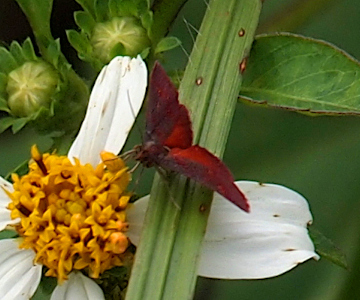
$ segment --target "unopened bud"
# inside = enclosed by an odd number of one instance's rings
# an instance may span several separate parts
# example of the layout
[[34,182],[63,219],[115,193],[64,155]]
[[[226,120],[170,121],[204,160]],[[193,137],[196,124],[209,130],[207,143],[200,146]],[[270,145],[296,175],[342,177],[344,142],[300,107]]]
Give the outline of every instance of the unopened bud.
[[8,75],[8,80],[6,90],[8,94],[8,105],[13,115],[20,117],[26,117],[31,115],[37,111],[42,107],[49,108],[51,102],[51,98],[55,91],[59,81],[59,76],[49,63],[38,61],[30,61],[32,62],[27,62],[12,71]]
[[103,63],[107,63],[116,55],[122,55],[135,56],[151,45],[146,31],[139,23],[135,17],[118,17],[106,22],[96,24],[93,30],[93,33],[91,37],[91,42],[95,56],[99,58]]

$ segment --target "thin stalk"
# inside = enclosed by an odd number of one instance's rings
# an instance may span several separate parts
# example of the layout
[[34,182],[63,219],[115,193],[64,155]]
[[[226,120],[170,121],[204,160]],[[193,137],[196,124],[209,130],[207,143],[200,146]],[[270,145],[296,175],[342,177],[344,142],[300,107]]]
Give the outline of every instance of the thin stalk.
[[[243,70],[251,47],[261,8],[261,0],[212,0],[209,4],[180,87],[180,99],[190,110],[195,136],[194,142],[200,144],[219,156],[223,154],[241,84]],[[141,238],[132,272],[126,297],[127,300],[192,299],[197,276],[197,264],[211,203],[211,191],[181,176],[177,176],[172,180],[170,188],[157,177],[154,182],[148,209]],[[173,200],[180,206],[180,210],[174,205]]]

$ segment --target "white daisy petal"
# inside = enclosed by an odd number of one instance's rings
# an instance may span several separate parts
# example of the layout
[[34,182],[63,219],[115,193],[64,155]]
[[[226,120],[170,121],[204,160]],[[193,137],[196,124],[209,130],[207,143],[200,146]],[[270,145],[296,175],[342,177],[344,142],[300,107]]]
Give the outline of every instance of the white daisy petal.
[[1,300],[7,300],[30,299],[35,292],[40,282],[42,271],[42,266],[32,264],[36,254],[31,250],[23,250],[18,248],[18,242],[14,239],[5,239],[0,241],[0,290]]
[[[318,259],[319,257],[314,251],[314,246],[308,235],[307,226],[313,220],[306,200],[296,192],[282,186],[271,184],[260,184],[256,182],[240,181],[236,183],[249,199],[251,212],[245,213],[233,204],[215,192],[214,198],[201,254],[198,274],[205,277],[228,279],[257,279],[277,276],[291,269],[300,263],[312,258]],[[137,246],[141,231],[149,198],[148,196],[137,200],[133,206],[128,209],[127,214],[129,225],[128,237]]]
[[139,243],[141,231],[142,229],[147,208],[149,199],[149,195],[146,196],[141,198],[137,200],[134,204],[128,206],[127,210],[126,211],[127,216],[127,220],[129,224],[129,228],[126,234],[134,245],[138,245]]
[[257,279],[277,276],[293,268],[297,265],[311,258],[320,258],[314,251],[314,246],[308,235],[307,226],[313,220],[306,200],[299,194],[287,188],[272,184],[262,184],[246,181],[241,181],[236,183],[249,199],[251,210],[249,214],[238,209],[231,203],[220,196],[216,195],[213,202],[203,246],[199,267],[199,275],[206,277],[228,279]]
[[71,160],[75,157],[79,158],[82,163],[90,163],[95,167],[100,161],[100,152],[104,150],[117,154],[122,148],[130,131],[143,102],[147,84],[147,67],[139,55],[137,58],[123,57],[116,57],[105,67],[101,71],[96,81],[91,94],[86,115],[81,127],[78,135],[69,151],[68,156]]
[[13,192],[13,188],[12,184],[7,181],[0,176],[0,231],[4,230],[5,229],[7,225],[19,223],[20,219],[11,219],[10,214],[10,210],[7,209],[7,207],[10,201],[11,201],[9,197],[4,190],[4,189],[10,192]]
[[74,271],[69,274],[69,278],[61,285],[57,285],[52,294],[50,300],[74,300],[72,299],[81,300],[100,300],[105,299],[104,295],[100,287],[91,279],[83,275],[81,272]]

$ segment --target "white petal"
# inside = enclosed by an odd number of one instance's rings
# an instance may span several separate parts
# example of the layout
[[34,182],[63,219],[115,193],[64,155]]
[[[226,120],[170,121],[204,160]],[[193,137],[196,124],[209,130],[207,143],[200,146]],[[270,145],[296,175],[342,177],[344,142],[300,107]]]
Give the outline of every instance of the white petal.
[[[283,186],[271,184],[262,184],[246,181],[235,182],[249,199],[251,212],[247,214],[215,192],[201,254],[198,274],[205,277],[228,279],[257,279],[277,276],[291,269],[300,263],[312,258],[318,259],[319,257],[314,251],[314,246],[308,235],[307,224],[311,223],[312,218],[307,201],[299,194]],[[149,198],[148,196],[137,200],[133,206],[128,209],[127,214],[129,225],[128,237],[136,246],[138,243]]]
[[251,210],[249,214],[238,209],[231,203],[220,196],[216,195],[213,202],[202,250],[198,274],[205,277],[228,279],[257,279],[277,276],[293,268],[297,265],[311,258],[320,258],[314,251],[314,246],[308,235],[307,226],[313,220],[306,200],[299,194],[287,188],[272,184],[262,184],[246,181],[241,181],[236,183],[249,199]]
[[31,250],[22,250],[18,248],[18,242],[14,239],[5,239],[0,241],[0,290],[1,300],[7,300],[30,299],[35,292],[39,284],[42,273],[42,266],[32,264],[36,254]]
[[69,276],[68,280],[67,280],[61,285],[57,285],[52,294],[50,300],[100,300],[105,299],[104,295],[100,287],[91,279],[83,275],[81,272],[73,271]]
[[8,205],[11,200],[7,194],[5,193],[4,189],[10,192],[13,192],[13,188],[12,184],[7,181],[0,176],[0,231],[1,231],[5,229],[7,225],[19,223],[19,219],[11,219],[10,214],[10,210],[6,209]]
[[126,212],[127,216],[127,220],[129,224],[129,228],[126,234],[134,245],[138,245],[139,244],[140,236],[143,225],[148,203],[150,196],[149,198],[149,195],[139,199],[133,204],[129,205]]
[[101,71],[96,81],[91,94],[86,115],[81,127],[78,135],[70,149],[68,155],[71,160],[74,156],[80,159],[81,163],[91,163],[94,167],[99,163],[100,159],[99,153],[104,150],[117,154],[122,148],[130,131],[143,102],[147,84],[147,68],[139,55],[137,58],[123,57],[116,57],[105,67]]

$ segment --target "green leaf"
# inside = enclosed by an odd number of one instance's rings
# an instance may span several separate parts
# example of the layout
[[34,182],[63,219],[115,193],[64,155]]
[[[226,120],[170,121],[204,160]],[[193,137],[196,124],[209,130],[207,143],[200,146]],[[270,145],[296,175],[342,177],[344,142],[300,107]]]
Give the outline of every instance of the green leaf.
[[17,167],[13,169],[6,175],[5,179],[7,180],[11,180],[11,174],[15,173],[21,176],[27,174],[29,170],[29,159],[26,159],[17,166]]
[[83,11],[78,11],[74,13],[74,18],[76,23],[86,34],[90,35],[92,31],[92,30],[96,23],[94,19],[87,13]]
[[0,232],[0,239],[4,239],[13,238],[17,236],[19,234],[16,231],[12,230],[6,230],[6,229]]
[[32,42],[30,38],[27,38],[24,42],[22,46],[23,47],[23,51],[24,55],[27,60],[37,60],[37,56],[36,56]]
[[8,96],[6,90],[6,88],[8,80],[8,76],[3,73],[0,73],[0,97],[7,98]]
[[7,102],[4,98],[0,97],[0,111],[4,111],[8,113],[10,113],[10,110],[7,104]]
[[255,103],[287,108],[292,110],[328,114],[360,114],[360,65],[357,61],[341,50],[326,42],[290,34],[280,34],[278,35],[264,35],[257,38],[248,61],[243,83],[240,93],[240,97]]
[[346,258],[344,254],[335,246],[333,242],[312,226],[309,227],[309,232],[310,236],[314,243],[316,251],[320,256],[341,267],[348,270],[348,266]]
[[113,57],[126,55],[126,50],[123,44],[122,43],[118,43],[111,49],[110,54],[110,56]]
[[76,0],[76,2],[77,2],[81,5],[83,9],[93,16],[95,19],[95,13],[94,4],[94,0]]
[[108,1],[94,1],[95,5],[96,21],[98,21],[102,22],[107,20],[108,18],[109,11],[108,6]]
[[57,281],[56,278],[47,276],[42,276],[41,279],[40,283],[36,292],[32,298],[30,299],[35,300],[39,300],[50,299],[51,295],[51,294],[57,285]]
[[20,66],[21,65],[26,61],[26,59],[23,53],[23,50],[18,42],[14,41],[13,41],[10,46],[10,52]]
[[151,27],[153,23],[153,15],[152,11],[147,11],[140,15],[141,22],[144,28],[146,28],[149,35],[149,33],[151,29]]
[[4,132],[7,129],[11,126],[12,126],[16,119],[12,117],[5,117],[0,119],[0,133]]
[[90,46],[88,41],[85,37],[85,36],[81,34],[74,30],[68,30],[66,31],[67,37],[70,43],[75,49],[78,53],[84,55],[84,54],[88,54],[91,50],[90,51]]
[[181,45],[181,41],[178,38],[174,37],[164,37],[157,45],[155,51],[155,53],[158,53],[170,50],[177,47]]
[[143,59],[147,58],[148,54],[149,56],[150,51],[150,47],[148,47],[144,49],[140,54],[140,55]]
[[137,16],[138,11],[137,8],[136,3],[133,1],[128,0],[124,0],[120,2],[119,1],[117,5],[120,16]]
[[109,0],[109,13],[111,18],[119,16],[118,5],[118,0]]
[[28,118],[17,118],[13,121],[12,130],[12,131],[14,134],[21,130],[26,124],[29,120]]
[[55,66],[55,68],[59,69],[59,63],[61,60],[62,55],[61,51],[60,40],[59,39],[55,40],[51,40],[47,48],[48,57],[48,61]]
[[0,72],[3,72],[8,74],[10,72],[17,67],[17,64],[14,58],[10,53],[9,51],[2,47],[0,47]]

